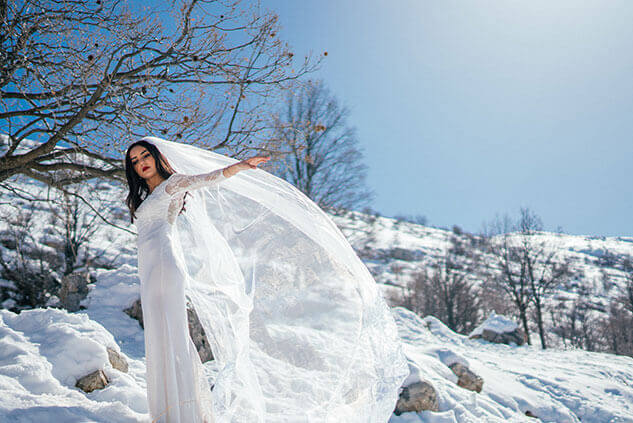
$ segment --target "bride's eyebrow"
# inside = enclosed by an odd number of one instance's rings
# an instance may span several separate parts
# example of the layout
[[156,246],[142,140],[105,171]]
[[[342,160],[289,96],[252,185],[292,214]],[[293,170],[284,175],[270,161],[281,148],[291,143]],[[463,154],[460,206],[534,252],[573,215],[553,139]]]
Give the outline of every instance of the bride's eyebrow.
[[[140,154],[142,155],[147,152],[148,152],[147,150],[143,150]],[[133,156],[131,156],[131,160],[134,160],[134,158],[138,157],[135,155]]]

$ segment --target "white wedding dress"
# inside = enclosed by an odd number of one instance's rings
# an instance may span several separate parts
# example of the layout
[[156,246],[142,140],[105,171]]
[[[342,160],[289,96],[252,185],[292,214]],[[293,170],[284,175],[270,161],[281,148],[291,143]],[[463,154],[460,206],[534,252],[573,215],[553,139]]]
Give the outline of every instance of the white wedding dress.
[[[261,169],[248,170],[226,179],[221,169],[237,161],[225,156],[185,144],[147,137],[164,155],[176,172],[156,187],[137,208],[138,266],[145,333],[147,395],[151,421],[166,423],[302,423],[348,422],[353,423],[383,423],[389,419],[397,401],[399,388],[409,372],[393,318],[371,275],[331,219],[295,187]],[[193,304],[213,352],[214,362],[202,364],[187,328],[186,298]],[[214,380],[208,380],[203,367],[213,364]],[[179,215],[186,191],[186,210]]]
[[174,175],[161,183],[146,197],[137,210],[137,223],[138,271],[141,284],[141,302],[144,322],[148,405],[152,422],[187,423],[213,423],[210,391],[197,350],[189,334],[185,302],[185,277],[183,258],[174,247],[177,243],[173,229],[176,216],[182,206],[185,189],[193,189],[202,185],[211,185],[225,179],[221,168],[208,174],[200,176]]

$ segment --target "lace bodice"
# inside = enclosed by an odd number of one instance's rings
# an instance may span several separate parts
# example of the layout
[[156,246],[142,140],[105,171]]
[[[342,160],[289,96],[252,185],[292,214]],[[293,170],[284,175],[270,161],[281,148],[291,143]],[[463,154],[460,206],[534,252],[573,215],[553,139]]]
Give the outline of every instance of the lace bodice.
[[136,223],[139,236],[144,232],[152,231],[156,225],[163,225],[166,221],[170,226],[174,223],[177,216],[183,205],[185,195],[186,191],[203,187],[217,184],[226,178],[223,173],[223,168],[206,173],[194,175],[181,174],[177,173],[173,174],[167,179],[156,186],[152,192],[148,194],[136,211],[137,218]]

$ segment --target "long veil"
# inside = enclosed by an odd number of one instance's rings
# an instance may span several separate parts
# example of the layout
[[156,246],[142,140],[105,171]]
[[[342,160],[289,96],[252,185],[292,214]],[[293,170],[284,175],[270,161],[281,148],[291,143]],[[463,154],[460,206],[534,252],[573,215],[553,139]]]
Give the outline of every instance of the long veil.
[[[386,422],[394,410],[399,388],[409,372],[393,317],[372,276],[332,220],[310,199],[289,183],[261,169],[253,169],[239,173],[213,186],[191,190],[186,202],[186,211],[175,221],[181,259],[187,275],[186,292],[206,333],[219,370],[212,385],[213,411],[216,422]],[[205,173],[235,163],[235,159],[190,145],[146,136],[147,141],[157,146],[176,172],[187,174]]]

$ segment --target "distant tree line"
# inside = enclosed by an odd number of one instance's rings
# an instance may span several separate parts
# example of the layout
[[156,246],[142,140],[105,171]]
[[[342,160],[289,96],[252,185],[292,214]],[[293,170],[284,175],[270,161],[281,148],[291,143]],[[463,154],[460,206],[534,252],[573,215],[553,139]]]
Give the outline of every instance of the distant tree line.
[[[542,349],[555,345],[633,356],[633,260],[609,254],[609,264],[627,275],[626,284],[607,305],[596,304],[594,291],[576,282],[584,276],[577,273],[556,242],[556,234],[543,232],[542,220],[530,208],[522,208],[516,220],[508,216],[497,217],[485,227],[481,234],[471,235],[456,227],[447,236],[446,249],[409,276],[405,276],[401,268],[396,272],[401,292],[390,297],[391,304],[406,307],[422,316],[433,315],[441,320],[455,332],[468,334],[493,310],[499,313],[515,316],[523,330],[528,344],[532,344],[532,334],[537,333]],[[557,290],[574,290],[575,301],[554,300],[551,295]],[[612,286],[605,274],[604,286]],[[602,265],[603,260],[595,264]]]

